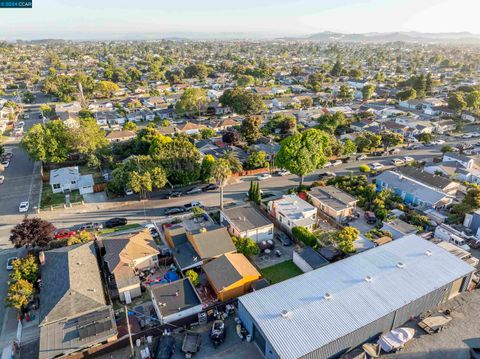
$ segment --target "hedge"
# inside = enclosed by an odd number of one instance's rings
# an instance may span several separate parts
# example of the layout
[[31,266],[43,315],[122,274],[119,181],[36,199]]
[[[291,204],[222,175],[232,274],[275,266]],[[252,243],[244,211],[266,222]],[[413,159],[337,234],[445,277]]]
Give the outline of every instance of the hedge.
[[297,241],[302,242],[307,245],[313,247],[317,244],[317,240],[314,234],[309,230],[304,227],[296,226],[298,227],[293,227],[292,232],[292,233],[294,237]]

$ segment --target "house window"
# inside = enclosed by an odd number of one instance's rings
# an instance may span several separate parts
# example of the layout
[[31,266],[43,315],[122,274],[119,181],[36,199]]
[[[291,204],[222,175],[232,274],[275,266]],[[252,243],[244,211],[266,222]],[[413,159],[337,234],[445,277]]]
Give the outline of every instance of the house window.
[[75,179],[74,181],[71,181],[71,184],[76,184],[76,183]]
[[61,185],[57,183],[55,184],[53,184],[53,189],[60,189],[61,187]]

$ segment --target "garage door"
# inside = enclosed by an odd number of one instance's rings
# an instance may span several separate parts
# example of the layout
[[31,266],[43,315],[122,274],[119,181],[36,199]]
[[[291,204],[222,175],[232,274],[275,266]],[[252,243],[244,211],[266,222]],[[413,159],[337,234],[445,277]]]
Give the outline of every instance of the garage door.
[[450,299],[454,297],[459,294],[460,290],[461,290],[464,279],[465,278],[461,278],[453,282],[448,299]]

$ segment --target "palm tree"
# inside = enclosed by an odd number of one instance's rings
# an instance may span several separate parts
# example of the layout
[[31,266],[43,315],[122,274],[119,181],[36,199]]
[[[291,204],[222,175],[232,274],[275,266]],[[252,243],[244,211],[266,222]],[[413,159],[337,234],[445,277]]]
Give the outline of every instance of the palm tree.
[[228,151],[224,151],[222,158],[228,161],[230,168],[233,173],[237,173],[243,170],[242,164],[241,163],[236,152],[232,150],[226,150]]
[[217,182],[220,188],[220,209],[223,210],[223,204],[224,186],[232,173],[230,164],[227,159],[221,158],[214,162],[212,169],[212,176]]

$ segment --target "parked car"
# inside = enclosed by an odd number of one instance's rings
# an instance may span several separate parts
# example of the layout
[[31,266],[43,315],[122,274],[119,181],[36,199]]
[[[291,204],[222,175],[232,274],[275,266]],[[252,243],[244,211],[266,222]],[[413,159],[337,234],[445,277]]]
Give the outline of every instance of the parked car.
[[332,172],[326,171],[328,172],[321,173],[319,174],[319,178],[322,179],[335,178],[336,176],[337,175],[333,172]]
[[204,206],[203,202],[199,201],[193,201],[193,202],[185,204],[184,206],[185,210],[189,211],[190,210],[195,207],[198,207],[203,208]]
[[265,180],[270,178],[272,177],[269,173],[266,173],[256,176],[256,179],[259,181]]
[[10,161],[8,160],[3,160],[1,163],[5,169],[6,168],[9,167]]
[[277,171],[277,174],[281,176],[286,176],[291,174],[291,172],[287,170],[284,169],[282,170]]
[[128,221],[126,218],[120,217],[116,217],[111,219],[110,219],[105,222],[105,227],[108,228],[112,228],[125,225],[129,222]]
[[62,239],[71,238],[69,237],[75,236],[76,232],[74,230],[64,229],[60,229],[54,232],[54,238],[57,239]]
[[364,154],[360,154],[362,155],[358,155],[356,158],[357,161],[363,160],[367,159],[367,156]]
[[203,193],[204,192],[210,191],[218,189],[218,186],[215,184],[209,184],[205,186],[202,189]]
[[6,269],[9,271],[13,270],[13,262],[17,259],[19,258],[17,257],[11,257],[7,259]]
[[277,240],[281,242],[283,246],[288,246],[292,245],[292,242],[286,234],[282,232],[276,232],[274,236]]
[[404,159],[403,160],[407,163],[413,162],[415,161],[413,157],[406,156],[402,158]]
[[323,167],[324,168],[328,168],[332,166],[332,163],[331,162],[327,162]]
[[331,162],[333,167],[341,165],[343,162],[340,160],[336,160]]
[[13,152],[5,152],[2,157],[3,160],[10,160],[13,156]]
[[189,194],[187,195],[198,193],[202,191],[203,190],[199,187],[194,187],[189,190],[185,192],[187,193],[185,194]]
[[86,222],[88,223],[81,224],[78,226],[78,230],[80,231],[85,230],[92,230],[101,229],[103,228],[103,224],[99,222]]
[[25,123],[24,121],[20,121],[15,124],[15,128],[23,128],[25,124]]
[[133,195],[133,190],[129,188],[128,188],[126,189],[125,190],[125,194],[128,196]]
[[23,201],[25,202],[21,202],[19,206],[19,212],[21,213],[28,212],[29,206],[29,202],[27,201]]
[[367,223],[371,224],[375,224],[377,220],[375,213],[370,211],[366,211],[364,215],[367,222]]
[[215,320],[212,325],[210,333],[210,338],[214,346],[215,347],[221,343],[223,343],[226,335],[225,324],[223,320]]
[[173,207],[168,209],[163,213],[166,215],[171,215],[183,213],[187,210],[183,207]]
[[384,167],[381,163],[377,162],[373,163],[369,166],[374,170],[379,170],[383,168]]
[[173,197],[179,197],[183,195],[184,194],[180,191],[172,191],[168,193],[167,192],[166,199],[169,199]]
[[4,176],[0,176],[0,184],[3,184],[5,179],[5,177]]
[[159,232],[158,231],[156,226],[152,223],[148,223],[143,226],[146,228],[147,228],[152,236],[152,237],[156,238],[160,236]]
[[401,159],[397,158],[395,158],[391,160],[392,164],[396,166],[400,166],[405,164],[405,161]]

